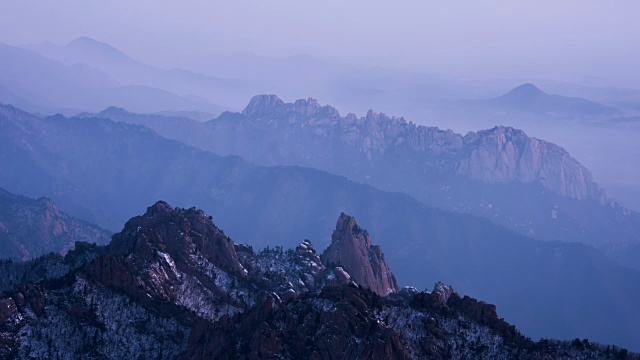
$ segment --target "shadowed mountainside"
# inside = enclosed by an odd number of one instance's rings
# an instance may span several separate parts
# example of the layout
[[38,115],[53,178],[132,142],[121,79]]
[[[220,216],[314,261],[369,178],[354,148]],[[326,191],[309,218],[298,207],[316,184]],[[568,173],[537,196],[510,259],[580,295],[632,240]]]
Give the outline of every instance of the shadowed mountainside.
[[[412,288],[399,289],[382,298],[357,282],[342,283],[337,274],[350,275],[341,268],[323,264],[310,241],[305,240],[294,249],[277,248],[256,253],[249,246],[236,244],[201,210],[173,208],[160,200],[148,208],[144,214],[130,219],[106,248],[81,244],[58,263],[77,264],[53,276],[44,277],[29,284],[14,284],[0,292],[0,356],[5,359],[89,357],[111,359],[150,357],[157,359],[254,358],[374,359],[445,358],[568,358],[637,359],[638,355],[617,347],[596,345],[588,341],[561,342],[553,340],[532,341],[499,317],[495,306],[454,292],[452,287],[437,282],[432,292],[419,292]],[[354,219],[343,214],[335,227],[343,231],[345,222],[354,230],[358,229]],[[345,236],[333,240],[372,245],[369,238]],[[371,288],[383,288],[385,276],[366,279]],[[352,258],[343,258],[348,264],[358,259],[354,253]],[[20,266],[37,266],[40,259]]]
[[64,255],[74,247],[75,242],[80,241],[101,244],[107,244],[110,240],[110,233],[96,226],[74,218],[59,211],[56,205],[51,199],[41,198],[36,200],[12,194],[0,188],[0,253],[3,258],[10,258],[16,261],[25,261],[52,252]]
[[521,233],[542,240],[579,242],[594,246],[624,264],[639,269],[635,260],[640,239],[640,214],[617,205],[594,180],[590,172],[560,146],[530,137],[522,131],[506,126],[462,135],[432,127],[418,126],[401,118],[390,117],[370,111],[365,117],[359,118],[352,114],[342,117],[334,107],[321,105],[312,99],[286,103],[274,95],[255,96],[242,113],[226,113],[205,124],[174,118],[130,113],[122,109],[110,108],[95,116],[152,127],[164,136],[222,155],[237,155],[249,161],[265,165],[296,165],[314,167],[386,190],[404,192],[430,206],[480,216]]
[[[517,234],[479,218],[429,208],[406,195],[385,192],[316,170],[298,167],[262,167],[249,164],[235,157],[221,157],[159,136],[147,128],[95,118],[66,118],[59,116],[42,119],[11,107],[1,107],[0,128],[1,165],[0,183],[9,190],[33,196],[49,193],[64,211],[112,229],[156,199],[161,197],[181,206],[194,204],[215,215],[216,222],[244,241],[255,246],[274,245],[294,246],[304,237],[323,247],[328,245],[326,229],[333,227],[335,214],[342,212],[356,213],[386,252],[385,257],[401,284],[414,284],[421,289],[440,279],[467,293],[474,294],[499,305],[506,319],[518,323],[530,336],[581,337],[629,345],[639,343],[634,328],[640,319],[635,299],[640,295],[639,273],[623,268],[588,246],[555,242],[540,242]],[[597,309],[608,308],[606,313]]]

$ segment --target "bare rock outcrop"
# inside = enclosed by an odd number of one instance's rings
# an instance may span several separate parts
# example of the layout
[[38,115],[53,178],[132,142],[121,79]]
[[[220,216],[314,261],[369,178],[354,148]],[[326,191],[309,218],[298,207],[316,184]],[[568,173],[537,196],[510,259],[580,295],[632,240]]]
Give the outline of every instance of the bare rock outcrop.
[[369,233],[358,226],[354,217],[341,213],[332,236],[332,244],[323,252],[321,258],[326,267],[338,266],[348,273],[356,283],[369,289],[378,294],[383,296],[400,291],[400,287],[385,261],[383,253],[379,246],[372,245]]
[[437,300],[441,303],[446,304],[449,298],[453,292],[453,290],[452,286],[446,285],[439,281],[435,284],[432,294],[434,294],[437,298]]
[[144,215],[135,217],[128,221],[122,231],[114,235],[104,254],[86,266],[85,271],[95,280],[105,286],[119,290],[146,304],[156,301],[181,304],[192,310],[201,310],[211,308],[197,305],[198,297],[209,298],[213,297],[228,298],[228,291],[220,281],[221,277],[246,278],[246,270],[240,262],[233,242],[219,230],[202,210],[173,208],[165,202],[160,201],[148,208]]
[[457,174],[468,176],[473,179],[488,183],[504,183],[516,181],[524,183],[537,183],[545,189],[566,197],[578,199],[595,199],[603,205],[608,205],[612,202],[607,192],[599,187],[594,181],[591,172],[580,163],[561,147],[545,141],[528,137],[523,131],[508,127],[496,127],[489,130],[470,133],[464,138],[466,153],[460,160],[457,166]]
[[252,98],[247,106],[243,111],[243,115],[248,118],[267,118],[273,115],[299,117],[306,118],[318,116],[325,118],[340,118],[339,112],[334,108],[330,106],[321,106],[316,99],[311,98],[298,100],[293,103],[286,103],[275,95],[257,95]]

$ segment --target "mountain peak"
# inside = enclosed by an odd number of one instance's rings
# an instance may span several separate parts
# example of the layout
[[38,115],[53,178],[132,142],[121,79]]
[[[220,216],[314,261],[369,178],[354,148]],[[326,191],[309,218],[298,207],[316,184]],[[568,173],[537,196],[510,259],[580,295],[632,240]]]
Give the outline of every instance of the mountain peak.
[[285,103],[276,95],[272,94],[268,95],[266,94],[257,95],[252,97],[249,103],[243,111],[243,115],[250,117],[266,113],[270,113],[278,110]]
[[531,83],[525,83],[516,87],[507,93],[506,96],[513,96],[530,97],[535,96],[548,95],[547,94]]
[[531,83],[525,83],[518,86],[501,96],[488,100],[491,106],[497,106],[505,110],[523,112],[535,114],[543,114],[557,116],[599,116],[615,114],[620,111],[618,109],[585,99],[577,97],[570,97],[559,95],[546,93]]
[[302,99],[296,100],[293,105],[294,107],[294,112],[308,116],[313,115],[319,113],[322,107],[321,106],[316,99],[310,97],[306,100]]
[[154,215],[167,213],[172,211],[173,209],[167,202],[160,200],[151,206],[147,208],[147,210],[145,214],[147,216],[154,216]]
[[336,223],[336,231],[358,234],[364,232],[357,224],[355,217],[349,215],[343,212],[342,212]]
[[103,110],[98,114],[103,115],[114,115],[125,114],[129,114],[129,112],[125,109],[121,107],[113,106],[109,106]]
[[83,36],[75,39],[69,42],[66,46],[87,46],[100,47],[106,49],[111,49],[116,50],[114,47],[104,42],[99,41],[89,37]]
[[81,36],[69,42],[68,45],[70,44],[77,43],[83,43],[87,44],[92,43],[102,43],[92,38],[85,36]]
[[242,275],[245,271],[239,260],[232,242],[220,229],[215,226],[209,216],[194,207],[188,209],[174,208],[164,201],[159,201],[148,208],[144,215],[135,217],[129,220],[121,232],[114,235],[110,247],[112,253],[118,255],[134,253],[137,258],[146,259],[154,256],[152,249],[169,254],[177,263],[181,263],[188,267],[194,267],[194,258],[201,257],[207,260],[226,271]]
[[323,264],[328,267],[332,266],[341,267],[356,283],[369,289],[378,294],[384,296],[401,290],[385,261],[383,253],[379,246],[372,245],[369,233],[358,226],[355,218],[343,212],[338,219],[335,230],[332,235],[332,243],[324,252],[321,257]]
[[277,96],[264,94],[254,96],[242,113],[245,117],[252,118],[260,118],[284,115],[299,117],[310,117],[320,115],[332,118],[339,117],[338,110],[328,105],[321,106],[315,98],[301,99],[297,100],[293,103],[286,103]]
[[71,49],[73,49],[76,51],[81,51],[100,52],[104,54],[109,54],[116,57],[121,58],[129,59],[129,56],[124,53],[111,45],[107,43],[99,41],[89,37],[83,36],[71,41],[64,46]]
[[601,204],[610,206],[614,204],[606,191],[600,188],[594,180],[590,171],[582,165],[565,150],[557,145],[541,140],[529,137],[524,131],[506,126],[497,126],[491,129],[475,132],[471,132],[464,137],[464,143],[470,150],[469,155],[457,163],[457,173],[488,183],[505,183],[515,181],[526,183],[538,183],[546,189],[563,196],[578,199],[589,199],[596,200]]

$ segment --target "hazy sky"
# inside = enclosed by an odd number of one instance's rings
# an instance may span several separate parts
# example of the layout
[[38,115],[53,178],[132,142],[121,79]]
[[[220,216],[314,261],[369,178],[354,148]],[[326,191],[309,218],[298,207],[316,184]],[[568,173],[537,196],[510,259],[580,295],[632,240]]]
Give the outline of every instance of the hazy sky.
[[231,0],[227,1],[173,0],[0,0],[0,41],[17,45],[48,40],[61,44],[83,35],[107,42],[144,61],[164,66],[174,65],[181,59],[204,53],[220,53],[242,51],[268,55],[306,54],[363,61],[372,64],[388,65],[437,73],[490,76],[529,76],[576,79],[585,74],[638,86],[637,64],[640,60],[640,0],[604,1],[575,0],[533,1],[333,1],[261,1]]

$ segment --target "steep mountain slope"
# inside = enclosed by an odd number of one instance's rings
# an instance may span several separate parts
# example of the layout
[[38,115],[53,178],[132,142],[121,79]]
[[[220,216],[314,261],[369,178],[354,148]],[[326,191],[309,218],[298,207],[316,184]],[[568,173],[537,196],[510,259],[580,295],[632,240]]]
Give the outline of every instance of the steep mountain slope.
[[45,198],[35,200],[12,194],[0,188],[0,253],[2,257],[20,261],[25,261],[52,252],[63,254],[73,248],[76,241],[91,242],[99,244],[105,244],[109,242],[110,236],[109,232],[60,212],[52,200]]
[[[385,257],[401,284],[413,284],[423,289],[437,280],[444,280],[463,292],[479,296],[500,306],[506,319],[516,322],[529,336],[582,337],[626,345],[640,343],[634,330],[640,319],[640,313],[635,305],[640,293],[640,273],[621,267],[590,247],[576,244],[534,241],[478,218],[429,208],[406,195],[385,192],[316,170],[297,167],[261,167],[248,164],[235,157],[224,158],[160,137],[147,128],[99,119],[68,119],[60,116],[41,119],[11,107],[3,107],[0,118],[0,145],[6,157],[0,156],[0,184],[12,191],[34,196],[49,194],[65,211],[112,229],[156,199],[161,197],[181,206],[195,204],[216,216],[216,221],[237,237],[255,246],[276,245],[293,246],[306,236],[322,247],[329,246],[327,230],[334,226],[335,215],[343,212],[358,213],[360,220],[387,251]],[[611,311],[605,313],[597,310],[604,306]]]
[[[498,317],[495,306],[455,293],[451,287],[438,282],[431,293],[408,288],[383,298],[357,283],[341,284],[333,274],[343,269],[323,265],[310,242],[305,241],[292,250],[275,249],[255,253],[247,246],[235,244],[201,210],[172,208],[165,202],[156,202],[142,215],[130,220],[108,246],[89,248],[82,244],[58,262],[79,264],[56,276],[44,277],[30,285],[18,284],[0,292],[0,357],[7,359],[49,358],[54,359],[82,357],[114,359],[128,358],[183,359],[226,358],[406,359],[411,358],[572,358],[637,359],[638,355],[616,347],[604,347],[587,341],[561,342],[545,340],[535,343]],[[343,215],[336,226],[341,229],[345,219]],[[21,266],[38,265],[36,261]]]
[[111,105],[116,105],[144,112],[153,112],[167,110],[195,110],[217,112],[221,109],[205,99],[193,96],[179,96],[163,89],[135,84],[123,84],[115,80],[107,74],[86,64],[78,64],[68,65],[46,58],[35,52],[0,43],[0,85],[9,92],[0,92],[0,102],[11,103],[18,101],[17,106],[34,106],[29,110],[46,113],[61,112],[97,111]]
[[149,126],[164,136],[223,155],[238,155],[257,164],[309,166],[345,176],[355,181],[367,183],[384,190],[404,192],[430,206],[481,216],[526,235],[543,240],[580,242],[594,246],[626,265],[639,269],[637,262],[628,259],[640,256],[636,249],[640,241],[640,214],[618,206],[594,180],[590,172],[560,146],[530,137],[520,130],[504,127],[469,133],[465,136],[431,127],[417,126],[405,120],[371,112],[361,119],[352,114],[341,117],[335,108],[320,105],[314,99],[302,100],[287,104],[275,96],[255,96],[242,113],[226,113],[206,124],[158,116],[133,114],[122,110],[108,109],[95,116]]

